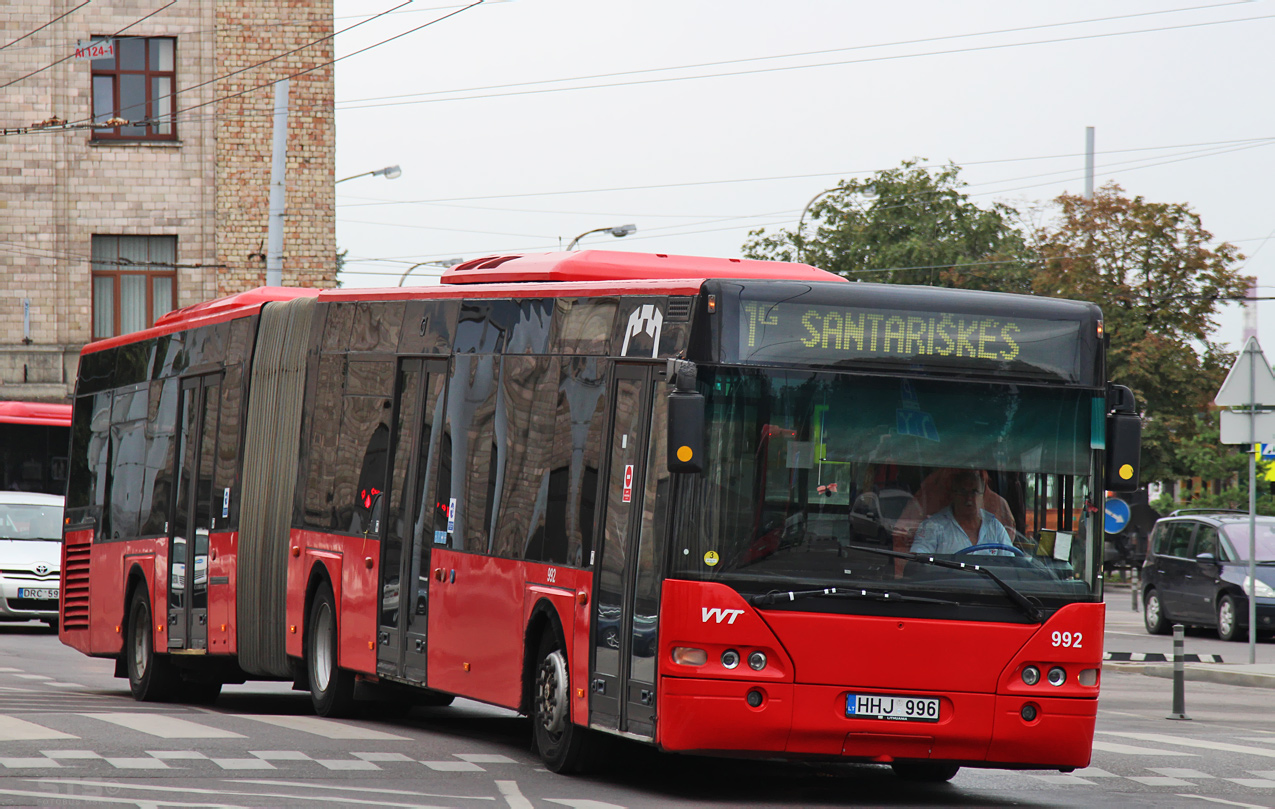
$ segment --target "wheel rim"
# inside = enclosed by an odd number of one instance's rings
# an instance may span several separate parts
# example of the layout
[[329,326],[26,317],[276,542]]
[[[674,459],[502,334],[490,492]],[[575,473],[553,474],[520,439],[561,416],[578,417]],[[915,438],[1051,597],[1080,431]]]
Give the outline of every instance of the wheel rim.
[[139,681],[144,678],[148,667],[150,654],[150,639],[148,630],[148,622],[143,622],[140,605],[134,608],[133,624],[132,653],[134,672]]
[[327,691],[331,680],[334,664],[333,616],[331,606],[325,602],[320,604],[315,617],[315,627],[313,639],[314,647],[313,673],[316,687],[321,691]]
[[568,687],[565,660],[560,650],[555,650],[546,656],[542,662],[537,677],[536,687],[538,720],[545,731],[555,737],[561,734],[565,726]]
[[1157,595],[1151,594],[1146,601],[1146,621],[1149,626],[1154,626],[1158,624],[1160,620],[1160,607]]
[[1229,599],[1224,599],[1220,605],[1218,618],[1220,634],[1229,636],[1233,632],[1235,620],[1234,605]]

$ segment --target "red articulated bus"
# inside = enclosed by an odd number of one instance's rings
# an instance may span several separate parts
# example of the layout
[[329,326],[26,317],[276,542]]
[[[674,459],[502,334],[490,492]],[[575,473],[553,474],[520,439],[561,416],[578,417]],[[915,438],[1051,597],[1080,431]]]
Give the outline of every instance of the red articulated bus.
[[0,490],[30,491],[62,495],[66,486],[68,455],[72,410],[71,405],[20,401],[0,401]]
[[[1101,312],[1091,304],[1002,294],[853,283],[801,264],[585,251],[474,260],[448,270],[437,287],[369,290],[262,289],[174,312],[147,331],[90,344],[80,360],[67,502],[61,640],[87,654],[114,659],[138,700],[212,701],[225,683],[275,678],[309,690],[319,715],[344,715],[363,696],[446,705],[456,695],[518,710],[531,716],[538,750],[553,771],[575,771],[607,733],[646,742],[668,751],[890,762],[902,776],[943,781],[961,766],[1075,769],[1090,762],[1103,642],[1101,499],[1105,490],[1137,485],[1138,421],[1128,392],[1105,382]],[[953,550],[947,533],[970,513],[982,528]]]

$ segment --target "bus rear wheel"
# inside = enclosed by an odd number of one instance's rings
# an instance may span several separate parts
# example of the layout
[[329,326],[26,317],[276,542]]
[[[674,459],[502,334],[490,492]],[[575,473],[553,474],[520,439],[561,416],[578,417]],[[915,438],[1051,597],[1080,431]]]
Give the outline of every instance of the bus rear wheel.
[[338,667],[338,628],[334,597],[331,585],[325,581],[319,587],[314,597],[306,625],[307,637],[305,647],[306,663],[312,701],[316,714],[325,717],[347,716],[353,711],[355,678],[352,673]]
[[896,775],[905,780],[930,783],[941,783],[949,781],[955,776],[960,769],[959,765],[943,762],[921,761],[894,761],[891,766]]
[[128,613],[126,643],[123,649],[131,693],[137,701],[164,701],[170,699],[177,682],[177,674],[166,656],[156,654],[153,645],[152,622],[154,618],[146,589],[143,585],[136,588],[131,599]]
[[572,723],[570,715],[570,687],[567,657],[554,631],[550,629],[542,635],[539,645],[532,703],[531,716],[536,747],[547,768],[556,773],[580,772],[584,764],[584,743],[587,730]]

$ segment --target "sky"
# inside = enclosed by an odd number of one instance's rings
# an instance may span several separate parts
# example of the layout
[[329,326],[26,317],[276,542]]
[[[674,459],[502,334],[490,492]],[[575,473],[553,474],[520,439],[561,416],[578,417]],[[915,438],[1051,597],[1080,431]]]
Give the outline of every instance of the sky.
[[[863,177],[917,157],[928,165],[956,164],[973,202],[1040,210],[1061,193],[1084,193],[1086,127],[1095,128],[1095,184],[1119,183],[1128,195],[1191,206],[1217,241],[1233,242],[1247,257],[1242,272],[1258,276],[1259,296],[1275,297],[1275,207],[1266,186],[1275,175],[1275,104],[1271,104],[1275,0],[1229,2],[910,0],[871,3],[846,0],[488,0],[474,7],[439,0],[389,1],[335,0],[337,132],[337,243],[349,255],[340,282],[347,287],[388,286],[436,283],[441,267],[423,262],[564,249],[576,235],[595,229],[634,223],[636,232],[619,240],[604,232],[582,238],[580,248],[737,257],[753,228],[793,228],[810,198],[844,178]],[[1240,305],[1226,307],[1215,337],[1238,349],[1243,329]],[[1258,302],[1259,334],[1275,347],[1275,327],[1259,323],[1275,314],[1275,302]],[[402,176],[343,179],[390,165],[401,165]]]

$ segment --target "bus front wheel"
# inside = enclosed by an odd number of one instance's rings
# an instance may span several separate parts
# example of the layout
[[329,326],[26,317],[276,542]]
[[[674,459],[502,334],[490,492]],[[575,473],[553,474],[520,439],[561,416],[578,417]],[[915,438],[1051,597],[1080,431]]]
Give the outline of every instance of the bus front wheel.
[[312,703],[317,714],[324,717],[347,716],[353,711],[355,675],[338,666],[338,627],[334,595],[330,584],[325,581],[319,586],[312,603],[306,626],[307,635],[305,651]]
[[162,701],[170,699],[177,681],[177,675],[166,656],[155,654],[152,630],[153,615],[148,595],[144,585],[136,587],[131,598],[128,613],[126,642],[124,652],[130,690],[137,701]]
[[542,635],[539,645],[534,690],[532,697],[532,720],[536,747],[547,768],[553,772],[566,773],[579,771],[583,764],[586,729],[572,723],[570,715],[570,687],[567,658],[554,632],[551,628]]

